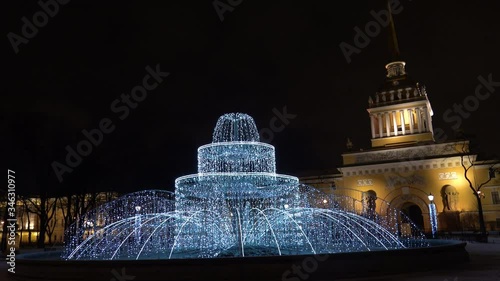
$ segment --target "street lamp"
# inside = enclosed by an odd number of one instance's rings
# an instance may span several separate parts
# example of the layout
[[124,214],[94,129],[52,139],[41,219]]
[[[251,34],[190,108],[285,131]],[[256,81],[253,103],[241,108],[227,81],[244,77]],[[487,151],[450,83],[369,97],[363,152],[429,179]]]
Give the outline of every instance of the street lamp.
[[477,190],[478,197],[483,198],[484,200],[485,196],[480,190],[478,192]]
[[431,226],[432,238],[435,238],[436,236],[438,223],[437,222],[437,215],[436,206],[434,202],[434,194],[433,196],[431,192],[428,196],[429,202],[430,200],[429,206],[429,210],[430,220]]

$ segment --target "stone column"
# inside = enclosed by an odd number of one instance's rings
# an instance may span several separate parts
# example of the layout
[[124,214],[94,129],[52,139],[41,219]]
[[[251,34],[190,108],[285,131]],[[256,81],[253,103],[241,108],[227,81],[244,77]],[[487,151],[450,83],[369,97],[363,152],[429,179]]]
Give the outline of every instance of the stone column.
[[377,114],[379,129],[378,127],[379,131],[379,138],[382,138],[383,136],[383,130],[382,115],[383,114],[379,113]]
[[410,133],[413,134],[414,132],[414,122],[413,113],[413,109],[408,109],[408,113],[410,120],[409,119],[410,127]]
[[432,125],[432,119],[430,110],[427,110],[427,116],[428,130],[431,132],[433,132]]
[[392,111],[392,116],[394,128],[394,135],[397,136],[398,134],[398,130],[396,116],[396,111]]
[[421,108],[416,108],[417,121],[418,129],[418,133],[422,133],[423,128],[422,123]]
[[370,118],[371,126],[372,137],[373,139],[376,138],[375,125],[375,119],[373,114],[370,114]]
[[406,133],[405,129],[405,125],[404,110],[401,110],[400,113],[400,120],[402,128],[402,134],[405,135]]
[[390,133],[390,116],[389,112],[386,112],[385,115],[386,127],[386,131],[388,138],[391,134]]
[[427,119],[428,121],[427,113],[427,109],[426,107],[422,107],[421,110],[422,114],[421,112],[422,118],[422,125],[423,129],[425,126],[425,128],[424,132],[428,132],[429,131],[428,124]]

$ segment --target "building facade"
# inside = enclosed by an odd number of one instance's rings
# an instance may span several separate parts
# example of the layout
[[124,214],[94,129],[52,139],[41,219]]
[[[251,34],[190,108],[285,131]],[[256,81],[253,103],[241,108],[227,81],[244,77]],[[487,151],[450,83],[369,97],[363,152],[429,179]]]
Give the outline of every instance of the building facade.
[[[66,197],[52,197],[45,200],[45,212],[47,219],[47,224],[45,228],[45,244],[51,245],[58,244],[62,244],[64,240],[65,229],[69,226],[67,224],[68,209],[73,216],[77,216],[114,199],[118,198],[119,194],[115,192],[99,192],[97,193],[91,193],[79,196],[75,195],[70,198]],[[21,245],[35,245],[39,237],[41,225],[40,218],[43,209],[41,205],[43,201],[38,197],[31,197],[16,200],[16,235],[18,235],[18,243]],[[7,202],[0,202],[0,217],[5,218],[6,206]],[[93,229],[93,224],[99,222],[89,222],[85,221],[84,224],[89,225],[89,229]],[[5,221],[1,219],[0,226],[3,229]],[[0,232],[0,241],[4,233]],[[76,217],[72,220],[76,221]]]
[[361,214],[371,212],[382,214],[390,207],[400,211],[425,232],[431,232],[429,204],[429,195],[433,195],[437,213],[439,231],[473,231],[479,229],[479,208],[478,197],[480,198],[487,231],[500,230],[500,178],[498,161],[478,161],[476,154],[471,153],[468,140],[459,140],[440,143],[435,141],[432,121],[433,111],[425,87],[414,81],[407,75],[405,61],[396,60],[386,65],[386,81],[376,93],[368,98],[368,114],[371,126],[371,148],[366,150],[349,151],[342,154],[343,163],[336,174],[302,177],[301,182],[312,185],[326,192],[354,197],[357,212]]

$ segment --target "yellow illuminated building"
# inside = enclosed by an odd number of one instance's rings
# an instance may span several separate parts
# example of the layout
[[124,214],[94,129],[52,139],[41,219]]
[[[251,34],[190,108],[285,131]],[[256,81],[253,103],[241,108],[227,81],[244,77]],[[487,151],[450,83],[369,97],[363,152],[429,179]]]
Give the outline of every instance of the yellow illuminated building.
[[369,98],[368,109],[371,125],[372,146],[369,150],[351,151],[342,154],[343,162],[338,174],[303,177],[300,181],[314,186],[326,192],[354,197],[356,210],[360,213],[367,212],[367,202],[372,198],[376,198],[375,211],[380,214],[385,213],[388,206],[404,212],[418,226],[426,231],[430,231],[429,202],[428,195],[433,194],[438,214],[438,226],[441,231],[476,230],[479,228],[477,199],[465,177],[465,169],[469,168],[467,175],[475,189],[486,182],[480,189],[480,194],[487,230],[500,230],[500,186],[499,163],[492,161],[477,161],[477,155],[470,153],[468,140],[461,140],[439,143],[434,141],[432,121],[433,112],[425,88],[414,82],[406,75],[405,62],[395,61],[387,65],[387,79],[381,90]]
[[[353,197],[353,206],[359,214],[367,214],[369,207],[382,216],[389,206],[404,213],[418,226],[427,232],[431,231],[429,212],[429,194],[433,195],[437,210],[438,231],[466,231],[479,230],[478,200],[471,186],[476,190],[482,185],[479,195],[483,211],[487,231],[500,230],[500,164],[496,161],[478,161],[476,154],[470,153],[468,140],[458,140],[439,143],[435,141],[432,121],[433,111],[425,87],[412,80],[406,73],[406,62],[399,60],[399,52],[395,32],[392,28],[393,48],[395,52],[392,62],[386,65],[386,80],[380,89],[372,96],[368,98],[368,114],[371,126],[371,148],[358,151],[349,151],[342,154],[343,162],[337,173],[301,177],[301,182],[312,185],[328,193]],[[469,182],[465,177],[466,169]]]

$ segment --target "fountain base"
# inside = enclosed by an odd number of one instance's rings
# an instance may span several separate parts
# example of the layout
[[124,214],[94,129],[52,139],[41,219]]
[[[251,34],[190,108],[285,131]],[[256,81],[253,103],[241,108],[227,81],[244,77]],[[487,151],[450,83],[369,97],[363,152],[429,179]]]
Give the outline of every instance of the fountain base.
[[[312,255],[290,256],[271,256],[234,258],[190,259],[155,260],[94,260],[90,261],[76,260],[65,261],[58,259],[60,253],[54,252],[48,252],[19,255],[16,264],[16,273],[10,276],[15,280],[66,280],[122,280],[140,280],[287,280],[291,281],[306,280],[328,280],[344,278],[355,278],[412,272],[425,271],[458,265],[469,260],[468,254],[465,249],[466,243],[458,241],[436,240],[429,240],[430,247],[363,252],[343,253],[316,256]],[[293,268],[301,268],[298,275]],[[129,279],[124,278],[123,274],[127,275]],[[118,277],[113,275],[113,270]]]

